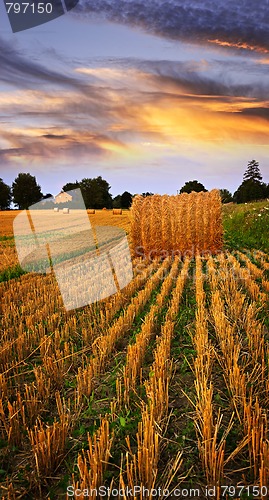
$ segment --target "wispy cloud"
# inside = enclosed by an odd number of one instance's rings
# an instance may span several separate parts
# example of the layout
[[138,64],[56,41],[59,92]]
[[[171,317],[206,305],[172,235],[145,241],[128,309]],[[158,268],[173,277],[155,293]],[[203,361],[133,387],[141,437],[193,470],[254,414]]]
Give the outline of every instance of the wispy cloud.
[[48,85],[69,89],[76,89],[84,92],[86,89],[75,75],[66,74],[49,69],[46,65],[32,60],[29,56],[27,57],[19,47],[14,43],[9,43],[0,37],[0,82],[21,89],[36,89],[42,87],[48,88]]
[[[64,86],[52,93],[42,88],[38,90],[25,89],[7,92],[0,98],[5,124],[0,125],[0,140],[3,145],[0,155],[0,163],[15,162],[21,163],[30,161],[38,163],[47,160],[51,163],[64,162],[68,165],[79,159],[95,158],[126,157],[148,155],[149,148],[153,156],[160,154],[160,148],[179,154],[183,143],[191,145],[198,144],[216,145],[225,142],[268,144],[269,129],[268,118],[268,109],[269,105],[267,88],[259,83],[255,86],[222,79],[218,76],[208,76],[205,70],[208,66],[207,61],[172,64],[168,61],[128,61],[124,60],[115,67],[103,66],[98,68],[86,67],[74,67],[74,80],[78,83],[71,89]],[[41,75],[46,74],[45,68]]]
[[[269,78],[267,68],[258,57],[238,61],[237,57],[213,59],[191,60],[187,61],[145,60],[130,58],[106,59],[91,61],[63,60],[61,66],[67,69],[60,72],[48,65],[26,57],[16,44],[9,44],[0,38],[0,82],[4,83],[4,89],[0,94],[0,165],[34,163],[41,163],[73,165],[76,161],[99,160],[123,160],[133,158],[159,158],[161,150],[166,155],[181,155],[183,143],[192,148],[196,145],[218,145],[222,143],[257,144],[268,145]],[[120,22],[142,25],[147,29],[171,38],[186,39],[191,37],[198,43],[212,39],[221,40],[220,31],[231,38],[231,44],[236,44],[241,35],[240,43],[261,46],[266,6],[259,9],[260,30],[254,30],[246,42],[238,27],[236,37],[237,4],[223,16],[228,5],[211,1],[186,3],[171,1],[166,4],[151,0],[147,3],[119,0],[119,2],[97,1],[82,4],[83,12],[95,12]],[[251,24],[249,2],[245,1],[241,29],[247,31]],[[259,44],[256,35],[260,37]]]
[[0,148],[0,163],[14,162],[17,163],[29,162],[38,164],[47,161],[54,163],[65,162],[67,165],[72,164],[79,159],[104,157],[111,153],[125,151],[127,147],[120,141],[115,139],[108,135],[88,132],[87,130],[71,129],[66,130],[62,129],[59,130],[55,127],[51,129],[25,128],[20,130],[10,126],[8,131],[0,130],[0,138],[6,140],[10,147]]

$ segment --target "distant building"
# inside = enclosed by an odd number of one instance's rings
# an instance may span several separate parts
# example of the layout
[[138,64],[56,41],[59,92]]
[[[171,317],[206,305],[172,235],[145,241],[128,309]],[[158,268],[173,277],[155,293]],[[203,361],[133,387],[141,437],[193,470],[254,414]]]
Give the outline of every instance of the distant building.
[[66,192],[62,192],[55,196],[55,203],[64,203],[69,202],[73,200],[73,196],[72,196]]

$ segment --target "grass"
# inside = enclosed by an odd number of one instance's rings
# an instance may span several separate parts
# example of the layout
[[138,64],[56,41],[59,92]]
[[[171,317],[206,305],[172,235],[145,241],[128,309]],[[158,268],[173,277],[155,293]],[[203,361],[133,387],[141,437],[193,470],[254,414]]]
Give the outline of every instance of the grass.
[[268,236],[269,218],[269,201],[263,201],[236,205],[234,204],[223,206],[223,220],[225,240],[225,245],[230,249],[240,249],[244,248],[261,250],[265,252],[269,252],[269,240]]
[[9,241],[14,240],[14,237],[12,236],[6,236],[0,235],[0,242]]
[[27,273],[18,265],[15,266],[11,268],[8,268],[0,272],[0,283],[7,281],[8,281],[11,279],[18,278]]

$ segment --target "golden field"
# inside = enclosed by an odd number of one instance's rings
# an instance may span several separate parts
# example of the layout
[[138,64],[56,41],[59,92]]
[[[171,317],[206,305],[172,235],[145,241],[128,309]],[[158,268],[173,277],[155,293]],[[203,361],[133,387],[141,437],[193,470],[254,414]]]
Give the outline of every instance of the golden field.
[[[207,484],[215,488],[215,498],[252,498],[266,498],[269,481],[269,443],[268,438],[269,376],[268,322],[269,256],[266,252],[241,250],[229,251],[225,249],[213,256],[208,252],[184,257],[172,256],[162,259],[133,258],[134,278],[126,287],[109,298],[85,307],[66,312],[57,283],[52,274],[27,274],[3,279],[0,285],[1,309],[0,390],[1,495],[3,499],[67,499],[67,488],[95,490],[102,486],[126,489],[135,485],[154,490],[196,488],[204,499]],[[12,231],[12,222],[18,211],[0,212],[1,234],[1,270],[11,268],[17,263]],[[93,226],[114,225],[130,232],[131,223],[129,210],[118,216],[107,209],[88,216]],[[145,500],[141,492],[133,498]],[[94,492],[91,498],[100,498]]]

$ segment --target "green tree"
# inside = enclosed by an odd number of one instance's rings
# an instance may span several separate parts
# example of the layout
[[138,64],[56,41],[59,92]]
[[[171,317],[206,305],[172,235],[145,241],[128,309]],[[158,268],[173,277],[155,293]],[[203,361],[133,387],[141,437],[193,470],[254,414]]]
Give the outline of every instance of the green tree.
[[192,191],[199,192],[204,191],[206,192],[207,190],[202,183],[201,183],[196,180],[192,180],[194,181],[190,181],[186,182],[184,186],[180,189],[180,193],[191,193]]
[[106,180],[104,180],[100,175],[96,178],[85,178],[80,182],[80,186],[82,194],[85,204],[86,208],[93,208],[97,209],[106,208],[112,208],[112,197],[109,191],[111,187]]
[[253,160],[249,162],[248,161],[248,165],[243,177],[243,181],[251,180],[254,181],[260,182],[262,181],[262,177],[259,166],[259,162],[255,161],[257,160]]
[[41,188],[36,182],[36,178],[29,173],[19,173],[12,185],[12,189],[13,201],[16,206],[20,209],[26,209],[30,206],[38,202],[42,199],[42,195]]
[[255,201],[263,199],[266,197],[266,185],[263,183],[249,179],[250,180],[243,181],[241,185],[239,187],[234,194],[234,200],[238,203],[245,203],[251,201]]
[[267,185],[262,182],[262,176],[260,171],[259,164],[255,159],[249,162],[246,170],[243,177],[243,181],[234,194],[234,200],[238,203],[243,203],[262,199],[266,197],[267,189]]
[[76,180],[76,181],[72,183],[73,182],[70,182],[64,185],[62,189],[62,191],[66,191],[64,192],[70,191],[76,189],[78,189],[80,187],[80,183]]
[[[99,176],[95,178],[84,178],[80,181],[70,182],[63,186],[62,190],[66,192],[75,190],[80,188],[86,208],[91,208],[100,209],[105,207],[108,208],[112,208],[112,197],[109,191],[111,187],[106,180]],[[70,206],[72,207],[76,201],[74,197],[73,202]],[[64,206],[68,207],[67,202]]]
[[117,196],[113,198],[113,200],[112,204],[113,208],[122,208],[121,201],[121,195],[117,195]]
[[223,204],[233,202],[233,197],[231,192],[227,189],[220,189],[221,200]]
[[131,206],[132,202],[132,196],[129,192],[125,191],[121,196],[121,208],[129,208]]
[[43,195],[42,200],[45,200],[53,197],[54,196],[50,193],[45,193],[47,194]]
[[7,210],[10,206],[12,198],[11,193],[11,189],[0,177],[0,210]]

